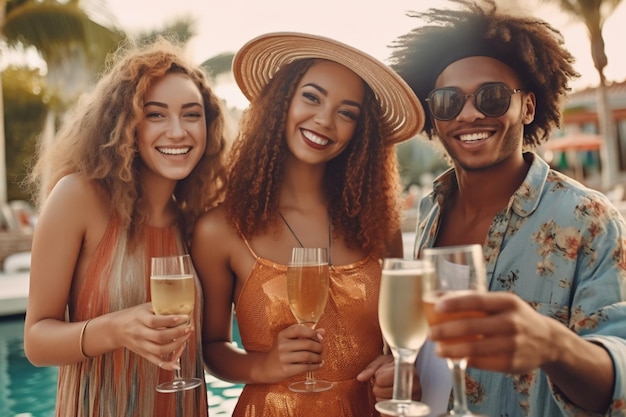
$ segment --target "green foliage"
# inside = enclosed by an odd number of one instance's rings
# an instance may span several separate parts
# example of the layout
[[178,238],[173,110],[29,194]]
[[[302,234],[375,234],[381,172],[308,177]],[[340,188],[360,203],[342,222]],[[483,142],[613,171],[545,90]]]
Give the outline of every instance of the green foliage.
[[163,27],[140,33],[135,37],[139,44],[150,44],[158,37],[163,37],[179,44],[186,44],[192,37],[196,35],[196,20],[191,17],[182,17],[174,20]]
[[38,1],[34,0],[18,1],[7,2],[4,18],[0,26],[3,40],[10,47],[14,48],[20,45],[34,47],[48,64],[62,57],[65,51],[78,45],[80,49],[86,56],[87,60],[97,71],[109,52],[113,49],[125,38],[125,34],[110,22],[99,23],[87,13],[89,8],[95,9],[98,4],[98,0],[80,1],[73,0],[65,1],[52,0]]
[[223,73],[229,73],[232,69],[232,63],[234,56],[234,52],[225,52],[208,59],[201,64],[202,68],[214,79],[219,75]]
[[397,145],[397,153],[400,170],[400,174],[402,183],[405,188],[412,184],[416,184],[421,185],[421,178],[423,174],[430,174],[437,175],[447,169],[449,166],[441,150],[435,144],[424,137],[419,136]]
[[[44,79],[36,69],[10,67],[2,72],[6,144],[7,197],[9,201],[19,199],[28,200],[27,192],[20,187],[36,154],[38,140],[44,127],[47,113],[50,108],[61,115],[66,107],[74,103],[77,95],[88,87],[97,78],[107,57],[127,36],[117,25],[108,12],[105,0],[0,0],[0,7],[4,5],[4,20],[0,22],[0,41],[10,48],[18,51],[28,47],[34,47],[47,64],[47,74]],[[148,42],[160,35],[184,44],[195,35],[193,18],[180,18],[160,29],[138,35],[138,43]]]
[[44,83],[38,69],[9,67],[2,72],[6,145],[7,197],[9,201],[14,200],[28,200],[30,196],[19,186],[29,171],[29,163],[36,153],[37,139],[43,127],[47,111]]

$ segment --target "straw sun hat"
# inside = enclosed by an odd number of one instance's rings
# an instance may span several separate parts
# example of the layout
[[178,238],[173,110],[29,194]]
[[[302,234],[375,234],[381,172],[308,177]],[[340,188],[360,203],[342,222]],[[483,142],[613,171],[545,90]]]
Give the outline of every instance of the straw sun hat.
[[422,129],[424,121],[424,111],[417,97],[400,76],[379,60],[359,50],[334,40],[316,35],[290,32],[277,32],[262,35],[253,39],[244,45],[236,54],[233,61],[233,69],[234,77],[243,94],[250,100],[255,99],[278,70],[294,60],[309,58],[316,58],[330,60],[346,66],[362,78],[371,88],[381,104],[383,117],[390,129],[389,142],[395,143],[410,139]]

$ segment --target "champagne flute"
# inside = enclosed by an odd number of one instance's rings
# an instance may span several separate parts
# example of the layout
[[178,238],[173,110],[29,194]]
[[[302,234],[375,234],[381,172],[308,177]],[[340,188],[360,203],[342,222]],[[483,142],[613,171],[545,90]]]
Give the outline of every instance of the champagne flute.
[[[173,256],[151,257],[151,297],[153,309],[157,315],[166,315],[185,314],[193,317],[195,290],[193,268],[190,254]],[[178,367],[175,371],[175,376],[173,381],[161,383],[155,388],[159,392],[171,393],[197,388],[204,382],[198,378],[182,378],[180,368],[180,358],[178,358]]]
[[[477,244],[423,249],[423,259],[428,260],[432,263],[435,269],[435,275],[433,279],[427,282],[424,297],[424,306],[428,323],[432,325],[448,321],[469,318],[486,316],[482,312],[438,313],[434,310],[434,305],[439,298],[463,294],[472,291],[486,291],[486,274],[482,247]],[[453,382],[454,406],[452,410],[442,416],[475,417],[487,417],[480,414],[471,413],[467,407],[466,384],[465,378],[467,363],[467,359],[453,359],[447,358],[448,367],[452,373]],[[455,343],[475,339],[473,337],[448,340],[444,343]]]
[[[292,258],[287,269],[287,290],[289,305],[292,312],[298,323],[314,329],[325,307],[328,295],[329,279],[329,270],[327,248],[299,248],[292,249]],[[295,392],[319,392],[328,390],[333,386],[332,382],[315,379],[312,370],[306,373],[306,380],[290,384],[289,389]]]
[[424,316],[422,296],[423,288],[423,280],[433,273],[432,265],[422,260],[413,260],[394,258],[385,258],[383,264],[378,309],[379,321],[382,333],[393,354],[395,367],[392,399],[377,402],[375,407],[380,413],[395,416],[424,416],[430,414],[430,408],[425,404],[412,400],[413,369],[419,350],[424,343],[427,336],[428,326]]

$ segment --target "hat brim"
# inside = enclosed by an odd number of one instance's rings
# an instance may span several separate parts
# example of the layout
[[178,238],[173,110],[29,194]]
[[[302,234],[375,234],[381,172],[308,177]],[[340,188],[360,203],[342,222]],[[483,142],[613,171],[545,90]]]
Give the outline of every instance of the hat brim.
[[315,58],[334,61],[349,68],[362,78],[373,91],[380,103],[384,120],[389,129],[388,142],[397,143],[414,137],[424,126],[424,110],[414,92],[398,74],[379,60],[361,51],[337,41],[316,35],[291,32],[277,32],[261,35],[246,43],[235,55],[232,66],[234,77],[243,94],[251,101],[258,96],[264,87],[279,69],[298,59]]

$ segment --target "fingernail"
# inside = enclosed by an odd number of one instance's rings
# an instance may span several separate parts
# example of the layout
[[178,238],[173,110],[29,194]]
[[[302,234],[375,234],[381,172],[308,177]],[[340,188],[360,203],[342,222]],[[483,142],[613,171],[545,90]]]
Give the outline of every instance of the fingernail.
[[319,341],[323,341],[323,336],[319,333],[317,333],[317,336]]

